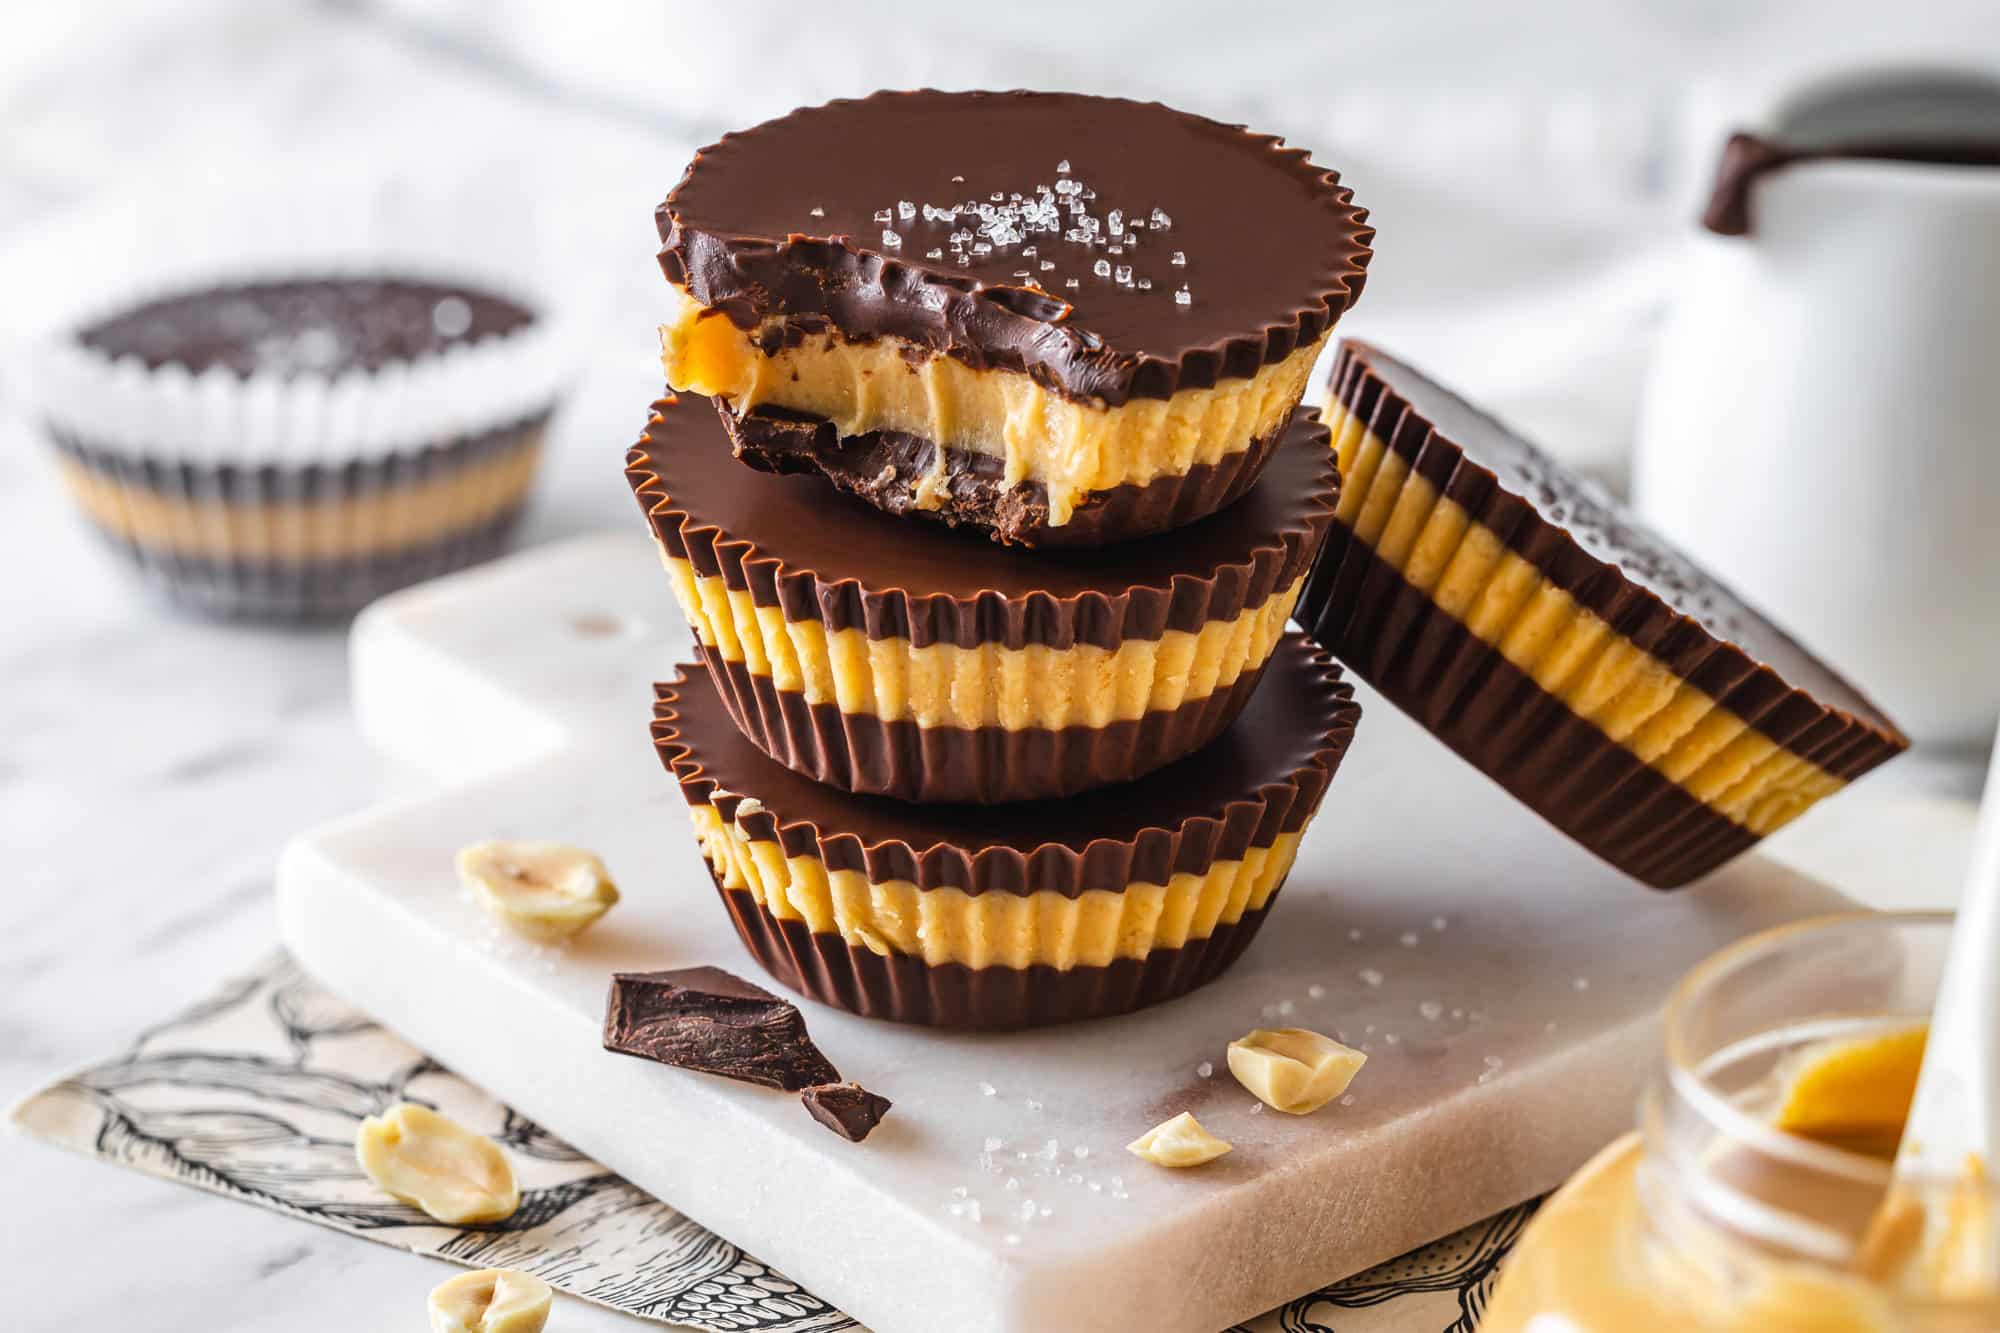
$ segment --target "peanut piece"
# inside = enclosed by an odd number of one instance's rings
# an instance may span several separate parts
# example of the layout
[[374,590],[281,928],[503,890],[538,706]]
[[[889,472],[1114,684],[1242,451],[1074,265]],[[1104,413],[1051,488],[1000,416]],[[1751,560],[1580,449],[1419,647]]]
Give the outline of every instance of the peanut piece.
[[400,1103],[381,1116],[365,1118],[357,1133],[356,1154],[362,1169],[376,1185],[395,1198],[418,1208],[439,1222],[456,1225],[501,1221],[519,1207],[519,1190],[510,1163],[496,1144],[445,1116],[413,1103]]

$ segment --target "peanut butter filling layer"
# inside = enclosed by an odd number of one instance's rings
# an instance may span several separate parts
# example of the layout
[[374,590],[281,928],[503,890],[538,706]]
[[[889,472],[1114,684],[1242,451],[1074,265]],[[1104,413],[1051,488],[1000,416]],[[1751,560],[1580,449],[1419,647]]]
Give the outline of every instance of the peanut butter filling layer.
[[702,850],[723,888],[748,891],[764,911],[882,956],[913,956],[932,966],[956,964],[971,968],[1102,967],[1120,959],[1141,959],[1157,949],[1181,948],[1264,908],[1284,879],[1296,854],[1299,833],[1280,833],[1270,846],[1249,847],[1240,858],[1213,862],[1204,873],[1176,873],[1164,884],[1132,883],[1117,891],[1094,889],[1072,896],[1052,891],[968,894],[957,888],[921,889],[907,879],[873,883],[859,870],[831,870],[816,856],[788,856],[778,842],[752,838],[711,803],[690,806]]
[[1245,671],[1255,671],[1272,655],[1304,582],[1297,578],[1233,619],[1212,621],[1195,631],[1168,630],[1157,640],[1127,640],[1114,649],[1080,643],[1063,649],[1029,643],[1018,649],[990,643],[967,648],[946,641],[917,646],[905,638],[872,639],[856,627],[831,632],[818,621],[788,620],[781,608],[756,604],[748,591],[729,589],[720,576],[700,576],[690,562],[661,551],[677,599],[703,645],[812,704],[834,704],[842,713],[871,715],[885,722],[912,721],[924,727],[1043,729],[1101,727],[1194,703],[1232,686]]
[[1475,519],[1337,401],[1328,406],[1343,483],[1335,521],[1444,612],[1574,713],[1709,808],[1759,837],[1776,830],[1845,782],[1776,743],[1617,631],[1508,546],[1502,536]]
[[[782,319],[747,332],[676,284],[670,284],[670,311],[661,331],[665,376],[675,390],[725,400],[738,415],[767,405],[824,418],[844,437],[891,430],[921,436],[947,448],[974,451],[1002,460],[1004,485],[1037,482],[1047,491],[1050,525],[1063,526],[1085,496],[1123,485],[1141,485],[1240,453],[1281,426],[1299,402],[1326,335],[1249,376],[1177,391],[1165,399],[1133,398],[1115,407],[1061,396],[1022,372],[974,367],[892,335],[852,342],[833,329],[787,340]],[[946,458],[938,449],[931,473],[916,484],[916,506],[935,509],[942,501]]]
[[65,454],[57,457],[62,480],[92,522],[125,541],[191,558],[296,564],[372,556],[425,546],[494,521],[521,502],[533,478],[539,454],[538,441],[410,483],[361,494],[308,499],[248,500],[170,494],[104,476]]

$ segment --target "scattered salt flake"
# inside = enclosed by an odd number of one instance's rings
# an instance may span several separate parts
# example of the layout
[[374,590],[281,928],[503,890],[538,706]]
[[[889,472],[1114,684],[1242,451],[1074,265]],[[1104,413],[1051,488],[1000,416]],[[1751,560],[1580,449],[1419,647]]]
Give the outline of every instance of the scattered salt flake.
[[1067,159],[1063,159],[1057,165],[1056,169],[1059,174],[1068,174],[1071,170],[1071,162]]
[[1260,1011],[1261,1017],[1267,1021],[1275,1020],[1279,1015],[1279,1006],[1275,1004],[1266,1004]]
[[1025,1105],[1027,1110],[1032,1113],[1040,1113],[1044,1108],[1043,1103],[1039,1100],[1030,1098],[1026,1100]]
[[902,220],[907,221],[915,218],[917,210],[913,202],[905,200],[898,202],[897,209],[898,217]]
[[1031,1221],[1037,1216],[1038,1206],[1031,1198],[1022,1202],[1017,1214],[1025,1221]]
[[900,249],[902,242],[901,236],[895,231],[885,229],[882,234],[882,243],[886,249]]
[[1114,280],[1123,285],[1129,285],[1133,278],[1133,271],[1131,265],[1118,265],[1114,271]]
[[1114,234],[1122,232],[1124,228],[1124,215],[1121,209],[1112,209],[1107,213],[1106,224],[1109,230]]
[[814,206],[810,211],[810,216],[817,218],[823,218],[825,214],[824,208],[820,206]]
[[964,183],[965,178],[961,175],[955,175],[951,177],[951,183]]
[[1055,269],[1056,265],[1054,261],[1044,259],[1039,261],[1038,266],[1041,272],[1046,272],[1051,271]]
[[1098,259],[1093,265],[1093,273],[1099,277],[1109,277],[1112,272],[1112,267],[1107,259]]
[[972,248],[972,253],[976,255],[983,255],[990,254],[994,248],[992,244],[986,241],[979,241],[974,244]]
[[1079,1161],[1087,1159],[1090,1151],[1087,1146],[1080,1145],[1073,1148],[1072,1153],[1073,1157]]
[[1296,1007],[1294,1002],[1290,1000],[1285,1000],[1278,1004],[1277,1008],[1279,1016],[1290,1016],[1294,1014]]
[[1050,1137],[1044,1144],[1039,1155],[1045,1160],[1053,1161],[1059,1156],[1060,1150],[1058,1140]]
[[1108,245],[1107,249],[1107,253],[1113,256],[1121,256],[1125,253],[1122,245],[1114,242]]
[[937,260],[943,258],[943,249],[934,247],[926,252],[927,259]]
[[1403,946],[1407,948],[1413,948],[1417,946],[1419,942],[1419,935],[1415,932],[1404,932],[1400,937],[1400,941]]
[[1451,1017],[1455,1020],[1466,1018],[1466,1011],[1462,1008],[1455,1008],[1450,1011]]
[[1096,1180],[1092,1180],[1088,1182],[1088,1187],[1092,1193],[1097,1193],[1102,1192],[1103,1187],[1101,1182]]
[[1393,1046],[1399,1044],[1400,1040],[1399,1034],[1392,1033],[1384,1034],[1384,1039],[1389,1045]]
[[1344,1106],[1350,1106],[1354,1104],[1356,1099],[1354,1094],[1346,1093],[1340,1099],[1340,1104]]
[[1171,228],[1172,220],[1162,209],[1154,207],[1149,214],[1149,221],[1152,228],[1156,230],[1166,230]]
[[1041,1205],[1038,1209],[1038,1213],[1040,1217],[1045,1218],[1052,1216],[1053,1212],[1053,1208],[1048,1205]]
[[883,209],[875,212],[873,216],[876,222],[885,224],[893,221],[893,213],[888,209]]
[[1010,1192],[1018,1192],[1021,1187],[1021,1180],[1016,1176],[1009,1175],[1004,1182],[1004,1188]]
[[1443,1017],[1444,1007],[1436,1001],[1424,1001],[1418,1005],[1420,1016],[1429,1021],[1437,1021]]
[[1307,989],[1307,994],[1310,999],[1318,1000],[1324,998],[1327,992],[1325,987],[1317,983],[1313,983]]
[[1446,917],[1442,916],[1436,916],[1432,918],[1431,923],[1432,931],[1441,932],[1447,929],[1448,921]]
[[1151,289],[1152,285],[1150,278],[1142,278],[1137,279],[1136,285],[1137,289],[1143,291]]
[[1263,1102],[1257,1102],[1250,1107],[1250,1114],[1260,1114],[1263,1109]]
[[1015,1154],[1016,1161],[1025,1162],[1029,1160],[1029,1154],[1024,1150],[1017,1150]]
[[1003,1140],[995,1136],[989,1136],[984,1139],[983,1150],[988,1153],[999,1152],[1003,1146]]
[[1065,280],[1064,285],[1066,289],[1077,289],[1080,285],[1079,280],[1075,278],[1070,278]]
[[1383,974],[1373,968],[1363,968],[1358,974],[1360,980],[1366,985],[1372,988],[1380,987],[1384,980]]
[[1587,991],[1590,987],[1590,983],[1587,977],[1580,976],[1575,978],[1572,983],[1573,989],[1579,992]]
[[1204,1060],[1197,1066],[1196,1071],[1199,1078],[1207,1079],[1213,1076],[1215,1068],[1213,1062]]
[[1185,307],[1192,304],[1191,292],[1184,284],[1175,294],[1174,298],[1177,305]]
[[997,1091],[996,1087],[989,1082],[981,1081],[978,1085],[979,1090],[982,1095],[990,1097],[996,1095]]
[[1184,252],[1176,251],[1171,254],[1170,263],[1176,267],[1185,267],[1187,262]]
[[1362,931],[1358,928],[1350,928],[1348,932],[1348,939],[1352,942],[1359,942],[1363,937]]

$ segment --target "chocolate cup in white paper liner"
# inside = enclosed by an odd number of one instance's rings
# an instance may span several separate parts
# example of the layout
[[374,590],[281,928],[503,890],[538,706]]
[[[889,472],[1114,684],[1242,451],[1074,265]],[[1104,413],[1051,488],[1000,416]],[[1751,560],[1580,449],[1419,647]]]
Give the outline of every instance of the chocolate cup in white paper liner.
[[[240,200],[190,214],[156,217],[125,206],[79,218],[69,243],[93,259],[74,287],[46,304],[16,359],[27,407],[54,443],[59,474],[89,521],[148,581],[178,604],[216,615],[286,619],[338,617],[393,589],[497,555],[526,503],[548,421],[575,369],[576,321],[567,317],[544,237],[532,213],[437,189],[393,192],[376,189]],[[343,280],[417,281],[513,302],[531,313],[520,328],[371,369],[205,369],[112,356],[83,344],[78,331],[165,297],[269,283]]]

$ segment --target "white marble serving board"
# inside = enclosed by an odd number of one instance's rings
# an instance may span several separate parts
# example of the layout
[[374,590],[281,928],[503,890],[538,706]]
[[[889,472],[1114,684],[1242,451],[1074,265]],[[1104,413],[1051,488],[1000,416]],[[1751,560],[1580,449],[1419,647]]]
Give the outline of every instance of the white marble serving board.
[[[1752,857],[1675,896],[1642,889],[1596,863],[1363,689],[1364,721],[1267,927],[1232,973],[1189,998],[1126,1018],[1010,1036],[970,1037],[868,1021],[802,1001],[814,1036],[846,1075],[894,1099],[895,1110],[866,1145],[848,1145],[809,1119],[795,1098],[602,1052],[598,1037],[609,972],[713,962],[762,979],[717,903],[680,798],[649,744],[651,685],[687,656],[689,641],[648,541],[619,534],[545,548],[395,596],[364,615],[353,632],[356,709],[372,743],[444,784],[436,796],[361,814],[298,839],[282,861],[278,897],[284,941],[309,972],[453,1069],[882,1333],[1148,1330],[1207,1333],[1549,1188],[1627,1124],[1654,1050],[1657,1009],[1674,979],[1716,946],[1763,925],[1848,905],[1829,888]],[[491,837],[559,838],[599,850],[626,892],[620,907],[566,951],[540,950],[498,935],[455,884],[451,855],[461,844]],[[1261,1108],[1223,1068],[1224,1044],[1252,1026],[1336,1029],[1372,1053],[1347,1102],[1297,1119]],[[1128,1156],[1124,1143],[1181,1109],[1236,1145],[1234,1153],[1198,1171],[1168,1173]]]

